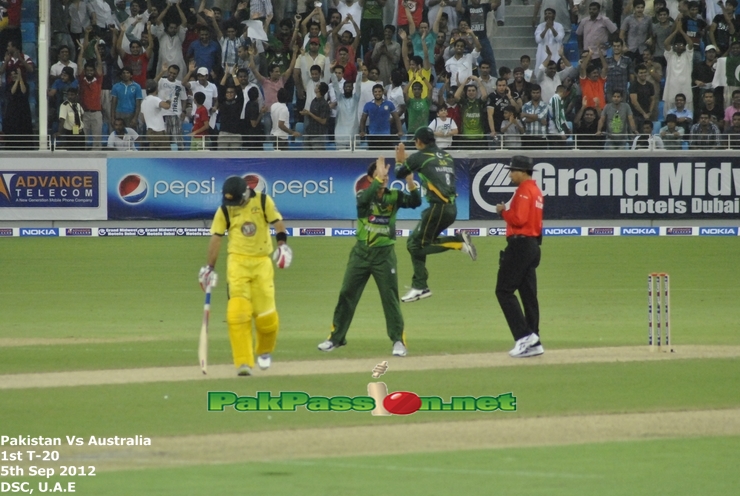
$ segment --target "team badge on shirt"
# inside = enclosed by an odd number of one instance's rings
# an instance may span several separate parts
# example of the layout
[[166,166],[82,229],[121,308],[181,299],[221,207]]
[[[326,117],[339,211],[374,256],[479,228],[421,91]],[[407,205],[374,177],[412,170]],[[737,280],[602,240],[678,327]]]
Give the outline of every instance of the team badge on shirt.
[[241,227],[241,231],[243,235],[247,237],[251,237],[255,235],[257,230],[256,226],[254,223],[250,222],[245,222]]

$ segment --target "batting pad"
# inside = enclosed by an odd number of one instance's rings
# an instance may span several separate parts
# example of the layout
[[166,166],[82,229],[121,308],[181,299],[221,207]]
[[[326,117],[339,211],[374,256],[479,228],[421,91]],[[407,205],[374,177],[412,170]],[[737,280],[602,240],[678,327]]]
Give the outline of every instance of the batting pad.
[[237,368],[244,364],[254,368],[254,359],[251,324],[252,306],[248,300],[242,297],[234,297],[229,299],[227,306],[227,322],[234,364]]
[[255,320],[256,334],[256,353],[259,355],[270,353],[274,350],[279,328],[279,319],[277,311],[274,309],[266,313],[257,316]]

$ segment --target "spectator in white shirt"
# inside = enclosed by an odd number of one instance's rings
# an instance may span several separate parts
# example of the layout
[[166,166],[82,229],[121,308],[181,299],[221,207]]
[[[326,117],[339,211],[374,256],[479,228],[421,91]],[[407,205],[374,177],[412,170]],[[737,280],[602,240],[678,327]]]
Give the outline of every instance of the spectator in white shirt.
[[289,128],[290,116],[287,104],[289,99],[287,90],[284,88],[280,88],[277,93],[277,101],[272,105],[270,110],[272,121],[272,126],[271,135],[275,137],[275,150],[277,151],[286,149],[289,135],[295,138],[301,137],[301,133],[294,131]]
[[451,75],[450,80],[452,86],[458,86],[465,83],[468,77],[473,76],[473,70],[476,65],[477,58],[479,57],[481,47],[477,37],[474,37],[475,48],[471,53],[465,54],[466,42],[462,39],[457,39],[454,44],[454,55],[446,61],[445,66],[446,71]]
[[141,113],[147,127],[147,138],[150,150],[170,150],[170,138],[167,136],[163,113],[163,109],[168,109],[172,106],[170,101],[164,101],[158,97],[158,83],[152,80],[148,80],[146,85],[147,95],[142,102],[141,107]]
[[70,60],[71,54],[70,47],[64,45],[59,48],[58,55],[59,61],[50,67],[50,74],[54,79],[60,77],[63,67],[72,67],[76,75],[77,73],[77,64]]
[[125,121],[121,118],[116,118],[114,124],[114,130],[110,135],[108,139],[107,147],[116,151],[137,151],[135,143],[139,136],[137,132],[133,129],[125,126]]

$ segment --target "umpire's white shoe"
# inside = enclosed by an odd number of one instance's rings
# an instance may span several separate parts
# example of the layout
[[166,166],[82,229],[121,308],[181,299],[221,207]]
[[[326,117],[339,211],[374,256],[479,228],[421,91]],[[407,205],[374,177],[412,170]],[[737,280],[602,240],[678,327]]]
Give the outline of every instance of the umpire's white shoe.
[[333,341],[327,339],[327,340],[319,344],[318,347],[319,350],[325,352],[329,352],[334,350],[335,349],[345,345],[347,343],[340,344],[336,344],[332,342]]
[[257,358],[257,363],[260,369],[264,370],[268,369],[271,365],[271,354],[267,353],[266,354],[260,355]]
[[520,358],[536,356],[544,354],[544,350],[543,345],[539,344],[537,345],[531,346],[521,354],[515,357]]
[[392,356],[406,357],[407,353],[407,349],[402,341],[396,341],[393,346]]
[[432,296],[432,292],[429,288],[423,289],[419,289],[411,288],[402,298],[401,296],[401,301],[405,303],[412,302]]
[[237,371],[237,375],[240,376],[250,376],[252,372],[250,367],[248,365],[244,364],[239,367]]
[[461,235],[463,239],[463,245],[461,251],[469,255],[473,261],[477,261],[477,249],[473,244],[469,233],[462,231]]
[[528,354],[527,353],[530,348],[540,345],[539,340],[539,335],[533,333],[518,340],[517,340],[513,349],[508,352],[511,357],[520,357],[533,356],[536,354],[542,354],[544,350],[540,353]]

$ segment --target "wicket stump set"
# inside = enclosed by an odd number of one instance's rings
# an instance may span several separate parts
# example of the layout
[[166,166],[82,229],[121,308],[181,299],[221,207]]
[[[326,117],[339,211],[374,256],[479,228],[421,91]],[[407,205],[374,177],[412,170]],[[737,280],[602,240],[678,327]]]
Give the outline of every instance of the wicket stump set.
[[[666,352],[671,352],[670,317],[670,291],[669,274],[665,273],[649,273],[648,278],[648,342],[650,351],[653,352],[657,349]],[[663,328],[663,341],[661,341],[661,323]]]

